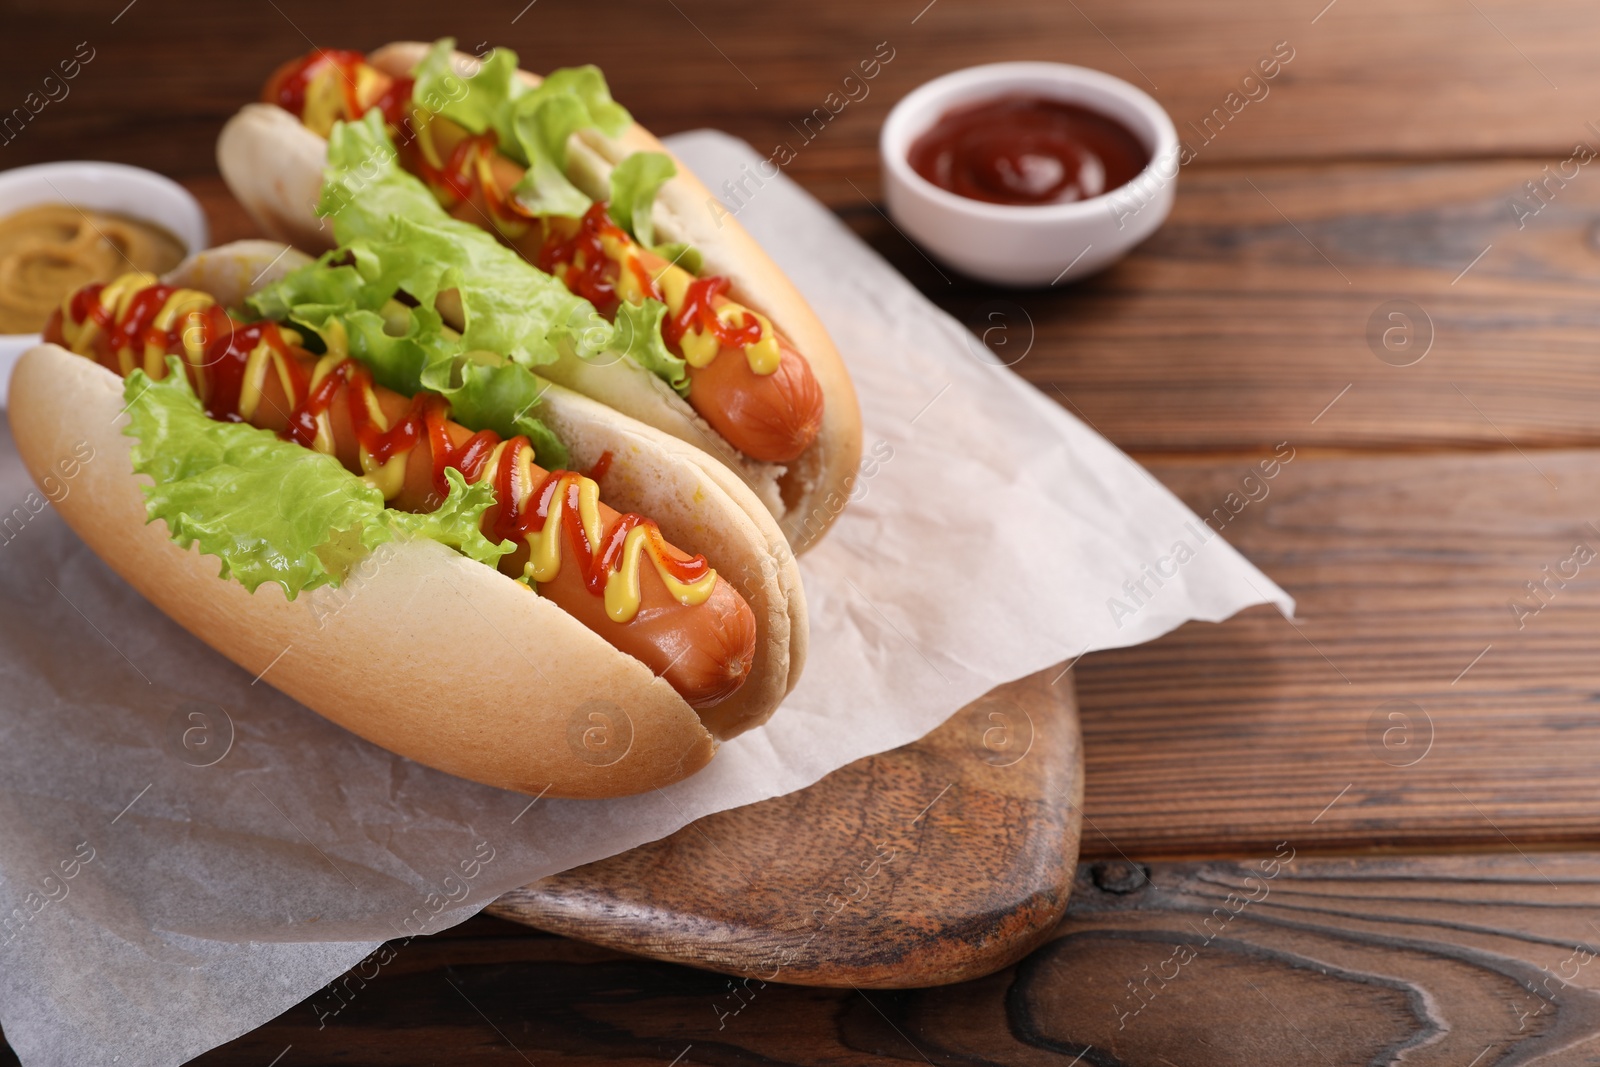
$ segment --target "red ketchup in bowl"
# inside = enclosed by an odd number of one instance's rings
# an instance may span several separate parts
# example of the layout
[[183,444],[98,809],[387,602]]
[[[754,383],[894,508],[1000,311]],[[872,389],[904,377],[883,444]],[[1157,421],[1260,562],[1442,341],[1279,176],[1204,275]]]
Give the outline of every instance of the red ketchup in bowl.
[[1029,94],[1009,94],[950,110],[912,143],[907,161],[920,176],[939,187],[966,198],[1000,204],[1030,206],[1068,203],[1101,195],[1128,183],[1150,163],[1150,154],[1134,133],[1116,120],[1076,104]]

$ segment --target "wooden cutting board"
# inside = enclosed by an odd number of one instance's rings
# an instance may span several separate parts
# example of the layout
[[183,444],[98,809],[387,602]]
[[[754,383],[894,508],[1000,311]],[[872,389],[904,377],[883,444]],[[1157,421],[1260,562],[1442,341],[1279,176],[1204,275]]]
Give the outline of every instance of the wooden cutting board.
[[1045,939],[1065,910],[1078,854],[1083,783],[1080,731],[1071,673],[1054,668],[993,690],[916,743],[855,762],[796,793],[705,817],[660,840],[504,894],[489,912],[555,933],[647,956],[721,971],[758,982],[890,988],[939,985],[986,975],[1017,960]]

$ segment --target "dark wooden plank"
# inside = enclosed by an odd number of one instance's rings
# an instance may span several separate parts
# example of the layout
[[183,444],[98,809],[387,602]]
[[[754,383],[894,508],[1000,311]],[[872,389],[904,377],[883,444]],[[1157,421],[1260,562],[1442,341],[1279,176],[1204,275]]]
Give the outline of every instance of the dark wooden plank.
[[[1600,628],[1600,583],[1595,582],[1600,464],[1594,451],[1538,451],[1351,458],[1304,451],[1268,479],[1251,476],[1252,459],[1157,460],[1149,468],[1198,512],[1221,524],[1228,539],[1299,599],[1301,622],[1295,627],[1269,609],[1253,609],[1221,625],[1191,624],[1149,645],[1088,656],[1076,669],[1087,760],[1085,856],[1260,852],[1288,835],[1307,848],[1505,846],[1506,840],[1593,842],[1600,792],[1593,769],[1600,760],[1600,662],[1593,637]],[[1537,600],[1526,588],[1556,573]]]
[[[1600,896],[1595,855],[1516,855],[1383,860],[1304,859],[1283,867],[1277,859],[1295,853],[1286,841],[1248,862],[1155,867],[1149,884],[1130,893],[1097,892],[1082,879],[1076,905],[1059,937],[1019,967],[1007,1000],[1007,1023],[1021,1040],[1103,1064],[1390,1063],[1460,1065],[1475,1063],[1593,1063],[1600,1024],[1593,961],[1600,939],[1591,916]],[[938,993],[912,1017],[937,1019]]]
[[507,893],[489,908],[495,914],[577,938],[658,958],[797,984],[877,988],[941,984],[985,974],[1018,959],[1048,935],[1067,905],[1081,827],[1082,759],[1071,678],[1054,668],[995,690],[916,743],[851,764],[797,793],[706,817],[664,839]]
[[[1277,443],[1370,449],[1590,445],[1600,441],[1600,362],[1592,358],[1600,321],[1600,183],[1586,170],[1520,224],[1509,204],[1523,182],[1541,175],[1537,161],[1495,163],[1221,168],[1185,174],[1170,222],[1130,257],[1099,277],[1065,290],[1003,293],[942,276],[871,208],[851,213],[851,222],[932,298],[980,332],[1001,323],[1015,369],[1126,449],[1139,452],[1242,449]],[[1385,307],[1396,300],[1412,301],[1413,344],[1432,348],[1405,350]]]
[[355,977],[305,1004],[196,1062],[214,1064],[264,1064],[292,1044],[293,1062],[504,1064],[521,1054],[534,1063],[628,1062],[849,1064],[883,1062],[1065,1064],[1142,1067],[1393,1062],[1451,1067],[1490,1063],[1593,1063],[1600,1026],[1594,954],[1599,953],[1600,861],[1593,853],[1349,859],[1309,858],[1290,840],[1238,861],[1136,867],[1119,862],[1081,866],[1067,917],[1052,939],[1019,964],[987,978],[940,988],[898,991],[827,990],[751,982],[631,957],[480,918],[445,934],[392,946],[393,961],[356,969]]

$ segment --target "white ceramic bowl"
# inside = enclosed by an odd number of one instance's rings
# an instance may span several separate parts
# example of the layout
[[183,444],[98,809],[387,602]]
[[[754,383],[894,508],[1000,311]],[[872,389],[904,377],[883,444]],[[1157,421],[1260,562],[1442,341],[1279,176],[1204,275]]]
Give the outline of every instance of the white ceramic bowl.
[[[933,256],[957,270],[986,281],[1013,286],[1044,286],[1084,277],[1105,268],[1151,234],[1171,212],[1179,166],[1178,138],[1170,117],[1152,97],[1121,79],[1088,68],[1048,62],[1006,62],[966,68],[930,81],[904,97],[891,111],[879,135],[887,210],[904,232]],[[966,198],[936,186],[915,172],[907,161],[911,144],[951,109],[1012,93],[1025,93],[1078,104],[1119,121],[1137,136],[1151,155],[1151,163],[1128,184],[1100,196],[1070,203],[1030,206],[995,204]]]
[[[209,230],[204,212],[194,197],[172,180],[150,171],[122,164],[86,161],[68,161],[27,166],[0,172],[0,218],[41,203],[64,203],[84,209],[111,212],[154,223],[168,231],[182,243],[187,253],[205,249],[209,243]],[[39,334],[0,334],[0,407],[4,406],[11,370],[20,354],[40,341]]]

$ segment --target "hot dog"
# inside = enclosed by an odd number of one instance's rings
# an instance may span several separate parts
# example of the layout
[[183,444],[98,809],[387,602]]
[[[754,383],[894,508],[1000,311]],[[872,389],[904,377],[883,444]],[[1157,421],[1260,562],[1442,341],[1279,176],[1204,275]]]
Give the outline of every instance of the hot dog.
[[[166,376],[165,355],[185,355],[184,331],[197,330],[210,338],[198,361],[185,366],[212,419],[242,421],[335,456],[355,475],[399,461],[386,495],[391,506],[409,512],[433,511],[447,494],[446,469],[460,470],[469,484],[482,481],[494,486],[495,502],[482,516],[483,532],[492,540],[512,539],[518,547],[498,562],[500,571],[516,578],[529,571],[533,547],[542,547],[543,569],[533,568],[539,591],[620,650],[639,659],[670,684],[694,708],[715,706],[738,688],[751,668],[756,627],[749,606],[706,562],[663,541],[656,523],[638,514],[622,515],[599,499],[595,481],[573,471],[546,472],[532,461],[533,447],[526,436],[504,441],[490,429],[475,433],[448,418],[448,405],[434,397],[406,397],[373,383],[371,373],[347,355],[335,329],[330,331],[328,355],[320,359],[299,344],[299,335],[270,321],[251,325],[235,320],[206,293],[160,284],[154,276],[132,273],[79,290],[50,319],[43,338],[125,375],[138,366],[156,381]],[[250,353],[264,343],[269,356],[249,367]],[[247,415],[240,400],[247,388],[254,396]],[[624,550],[629,537],[646,542],[642,549]]]
[[[474,530],[447,545],[472,535],[494,569],[463,559],[475,583],[527,581],[527,598],[561,608],[558,637],[575,624],[602,639],[612,651],[561,656],[560,666],[526,660],[539,676],[557,670],[594,680],[591,692],[604,693],[618,671],[657,677],[673,695],[629,693],[612,702],[638,725],[641,717],[677,739],[677,753],[621,771],[563,758],[552,737],[502,737],[492,756],[480,738],[460,743],[460,722],[438,722],[430,735],[384,720],[427,713],[389,692],[390,708],[349,710],[329,679],[297,675],[285,688],[331,718],[406,755],[491,784],[556,795],[617,795],[691,774],[710,754],[712,742],[762,720],[793,683],[804,654],[804,615],[797,585],[750,583],[779,534],[754,528],[726,486],[686,458],[697,454],[597,405],[548,385],[538,407],[592,459],[586,472],[541,467],[531,438],[461,425],[442,396],[423,391],[410,396],[377,382],[363,355],[358,312],[329,316],[312,332],[303,323],[251,318],[226,306],[246,271],[267,260],[268,248],[216,249],[189,262],[165,282],[137,273],[81,290],[64,302],[13,380],[14,433],[30,467],[49,453],[51,391],[69,374],[61,360],[96,364],[102,379],[126,378],[137,430],[143,391],[179,383],[221,435],[249,427],[279,443],[271,456],[307,449],[336,459],[343,477],[381,494],[386,514],[437,516],[476,493],[481,513],[467,513]],[[725,566],[734,562],[755,608],[702,553],[686,551],[653,518],[601,502],[602,485],[615,486],[633,504],[643,484],[675,481],[695,486],[689,516],[666,525],[683,529],[725,526],[708,550]],[[263,627],[287,601],[256,592],[235,628]],[[81,504],[86,513],[66,516],[90,540],[116,526],[105,509]],[[247,634],[219,634],[215,622],[198,634],[233,655]],[[656,723],[651,713],[678,700],[701,715],[660,716],[670,727]],[[401,642],[390,653],[390,669],[403,676],[409,652]],[[281,566],[273,575],[291,597],[302,589]],[[149,449],[167,447],[140,439],[140,470],[151,473]],[[195,516],[160,513],[176,535]],[[189,579],[165,572],[156,584],[166,593]],[[168,456],[188,468],[209,462],[201,445],[196,459]],[[302,275],[336,268],[288,260]],[[460,344],[457,334],[438,326],[436,344]],[[168,541],[167,571],[186,556]],[[412,314],[391,300],[390,323]],[[166,483],[156,474],[151,518]],[[126,575],[148,593],[149,573]],[[506,690],[515,694],[533,681],[525,677]],[[222,595],[214,589],[188,589],[190,595]]]
[[[796,552],[815,545],[848,498],[860,452],[859,412],[838,353],[796,292],[705,189],[614,104],[593,67],[556,72],[544,84],[552,98],[571,85],[565,106],[580,98],[605,129],[574,119],[570,140],[537,159],[492,125],[453,108],[451,97],[482,103],[495,96],[503,109],[538,78],[515,71],[515,56],[498,49],[484,64],[440,46],[392,45],[370,55],[321,49],[282,65],[267,82],[262,104],[248,107],[230,123],[219,143],[219,163],[231,187],[263,228],[308,248],[327,248],[330,228],[310,211],[318,181],[306,172],[323,161],[312,145],[346,123],[381,115],[404,169],[423,180],[443,211],[492,232],[611,319],[624,307],[666,306],[659,323],[649,323],[680,368],[673,374],[629,362],[630,376],[655,374],[672,382],[682,397],[624,380],[623,367],[595,369],[565,358],[540,372],[717,455],[741,474],[782,524]],[[323,188],[323,204],[341,241],[340,212]],[[551,174],[551,157],[564,154],[565,177]]]
[[[457,219],[488,227],[531,262],[560,279],[611,319],[622,300],[637,305],[648,297],[666,303],[670,313],[662,329],[670,351],[688,361],[688,403],[734,447],[757,461],[790,462],[810,447],[821,425],[825,398],[806,360],[765,318],[724,295],[729,281],[715,275],[699,278],[683,266],[643,246],[610,218],[605,202],[596,203],[578,219],[529,209],[511,193],[526,177],[527,169],[500,150],[494,131],[473,133],[444,115],[431,114],[399,140],[401,161],[408,171],[424,179],[444,207]],[[375,109],[395,131],[410,123],[412,79],[391,77],[356,52],[318,49],[282,65],[267,81],[262,100],[282,107],[325,138],[336,121],[354,121]]]

